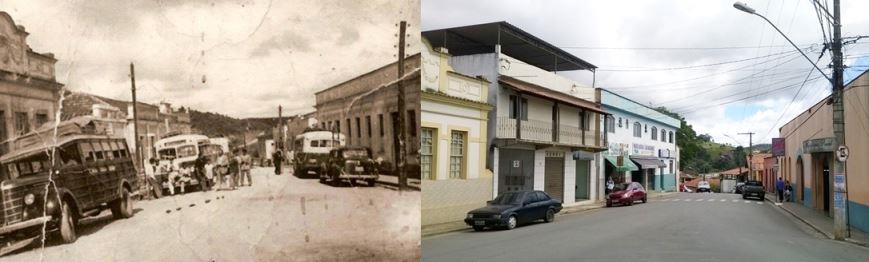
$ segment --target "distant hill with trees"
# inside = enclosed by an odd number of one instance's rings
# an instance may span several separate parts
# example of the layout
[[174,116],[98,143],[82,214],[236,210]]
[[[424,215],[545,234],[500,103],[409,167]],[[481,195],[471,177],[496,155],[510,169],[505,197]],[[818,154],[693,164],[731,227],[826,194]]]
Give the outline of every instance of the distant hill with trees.
[[[692,125],[688,124],[684,117],[663,107],[659,107],[655,110],[680,120],[681,124],[676,133],[677,146],[680,148],[680,166],[682,170],[688,171],[694,173],[706,173],[726,170],[740,166],[746,166],[746,157],[748,153],[747,149],[740,146],[734,146],[715,142],[709,134],[697,134]],[[754,149],[764,148],[762,145],[757,145]],[[765,148],[768,152],[770,146],[767,144]]]

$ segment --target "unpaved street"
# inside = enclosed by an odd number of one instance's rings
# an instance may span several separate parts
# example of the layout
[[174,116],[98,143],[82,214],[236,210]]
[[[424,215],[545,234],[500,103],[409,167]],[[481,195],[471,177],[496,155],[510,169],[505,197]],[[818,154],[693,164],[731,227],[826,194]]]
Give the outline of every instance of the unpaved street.
[[63,245],[51,240],[43,250],[38,244],[1,258],[2,261],[134,261],[403,261],[418,261],[420,256],[419,246],[420,192],[400,192],[382,187],[334,187],[322,184],[315,179],[299,179],[287,173],[277,177],[267,168],[253,169],[254,186],[231,191],[194,192],[183,195],[169,196],[157,200],[136,202],[134,218],[114,221],[108,211],[94,218],[83,220],[79,229],[80,237],[75,243]]

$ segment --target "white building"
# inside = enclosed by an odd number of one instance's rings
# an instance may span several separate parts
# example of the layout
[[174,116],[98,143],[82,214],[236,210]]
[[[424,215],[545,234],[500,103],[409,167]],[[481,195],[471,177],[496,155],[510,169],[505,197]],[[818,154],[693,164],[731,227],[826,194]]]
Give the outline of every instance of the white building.
[[674,118],[607,90],[598,88],[598,96],[605,111],[611,114],[605,122],[604,127],[607,133],[608,150],[604,152],[606,160],[600,167],[604,172],[605,179],[612,178],[616,183],[627,182],[639,182],[645,186],[647,190],[675,190],[678,179],[678,157],[675,134],[682,122],[678,119]]
[[495,172],[492,195],[503,192],[521,190],[542,190],[567,204],[593,202],[598,193],[598,168],[602,160],[598,152],[605,150],[604,135],[600,130],[604,112],[599,103],[594,102],[594,89],[558,75],[556,71],[588,70],[593,71],[595,66],[505,22],[490,23],[422,32],[435,48],[445,48],[454,56],[449,59],[450,66],[460,73],[473,76],[481,76],[492,81],[488,84],[487,103],[496,106],[488,115],[487,140],[490,149],[486,166]]
[[489,81],[482,78],[463,75],[455,72],[448,64],[449,56],[446,49],[432,50],[427,42],[423,39],[427,47],[422,54],[421,117],[420,146],[420,166],[422,189],[422,226],[462,220],[468,211],[484,205],[491,199],[493,177],[492,172],[486,169],[485,162],[488,149],[486,145],[488,113],[493,107],[486,103]]

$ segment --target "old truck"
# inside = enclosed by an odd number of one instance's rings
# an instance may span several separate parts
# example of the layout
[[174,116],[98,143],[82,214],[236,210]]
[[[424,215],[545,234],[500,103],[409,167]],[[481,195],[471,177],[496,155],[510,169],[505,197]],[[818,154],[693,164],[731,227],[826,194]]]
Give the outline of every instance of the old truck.
[[293,161],[294,175],[298,177],[310,177],[310,173],[314,173],[317,177],[326,171],[330,151],[334,148],[340,147],[345,145],[345,136],[339,133],[330,131],[324,129],[310,128],[295,137],[292,149],[293,151]]
[[57,136],[53,138],[48,130],[28,134],[16,139],[14,148],[0,158],[3,173],[0,177],[0,196],[3,204],[0,219],[0,255],[19,249],[39,240],[43,233],[42,228],[57,235],[62,242],[71,243],[77,239],[78,221],[83,218],[97,215],[109,208],[115,218],[121,219],[133,216],[133,203],[138,189],[136,173],[131,155],[124,139],[111,137],[95,132],[94,122],[82,120],[62,122],[57,128]]

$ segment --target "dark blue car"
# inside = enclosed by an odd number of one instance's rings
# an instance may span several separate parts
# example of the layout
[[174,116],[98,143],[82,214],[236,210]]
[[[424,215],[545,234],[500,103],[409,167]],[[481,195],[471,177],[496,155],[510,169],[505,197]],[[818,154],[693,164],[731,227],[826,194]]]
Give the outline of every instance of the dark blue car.
[[503,227],[509,230],[515,228],[518,224],[531,222],[537,220],[542,219],[546,222],[550,222],[554,221],[554,215],[562,209],[562,205],[561,201],[552,198],[544,192],[540,191],[515,191],[501,194],[493,200],[487,202],[487,206],[470,211],[464,221],[469,225],[473,227],[475,231],[481,231],[488,227]]

